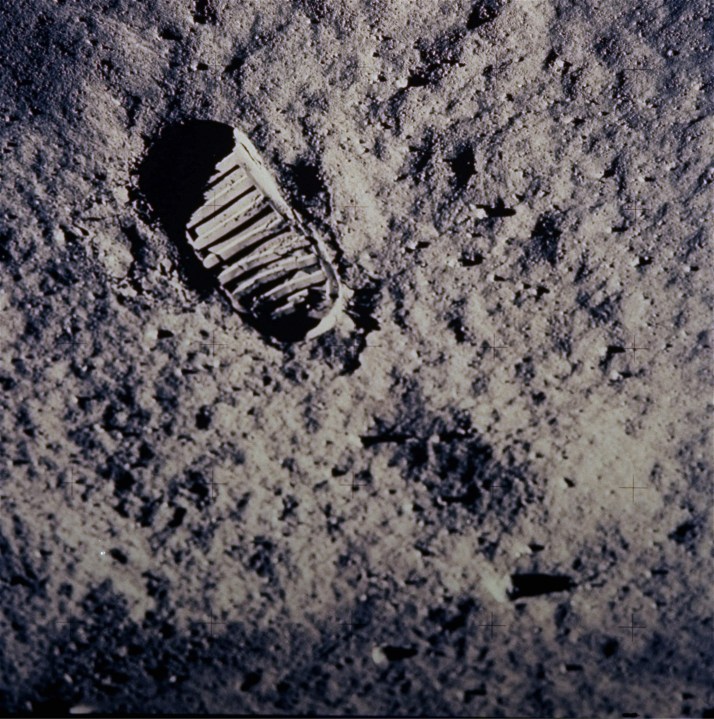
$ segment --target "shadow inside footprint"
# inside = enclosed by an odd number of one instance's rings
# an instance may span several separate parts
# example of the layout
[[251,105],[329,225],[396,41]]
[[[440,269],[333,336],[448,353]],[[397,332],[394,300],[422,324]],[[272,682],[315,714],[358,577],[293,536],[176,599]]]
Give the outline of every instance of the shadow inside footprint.
[[229,154],[234,144],[232,127],[220,122],[195,120],[167,127],[150,149],[139,167],[139,189],[178,248],[188,284],[194,289],[204,294],[214,286],[211,275],[205,271],[186,241],[186,226],[194,210],[201,205],[206,185],[220,159]]
[[147,154],[139,169],[139,187],[156,212],[169,233],[184,235],[186,225],[192,213],[202,202],[206,184],[215,170],[216,164],[231,151],[233,144],[233,130],[229,125],[211,121],[191,121],[166,128]]

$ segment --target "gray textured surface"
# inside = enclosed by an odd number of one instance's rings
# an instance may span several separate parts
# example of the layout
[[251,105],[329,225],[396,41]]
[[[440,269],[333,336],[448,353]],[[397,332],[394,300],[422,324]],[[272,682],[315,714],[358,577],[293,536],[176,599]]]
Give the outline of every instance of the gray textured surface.
[[[153,2],[36,2],[3,6],[0,84],[2,164],[1,223],[0,482],[0,702],[5,711],[61,711],[81,705],[105,711],[288,712],[560,716],[700,716],[714,711],[711,671],[713,657],[711,411],[712,14],[706,2],[389,2]],[[355,293],[352,320],[313,343],[274,347],[245,325],[187,257],[142,191],[149,155],[164,131],[197,119],[243,128],[264,153],[297,209],[331,235],[341,254],[341,276]],[[519,597],[534,582],[553,592]],[[550,587],[532,573],[563,577]]]

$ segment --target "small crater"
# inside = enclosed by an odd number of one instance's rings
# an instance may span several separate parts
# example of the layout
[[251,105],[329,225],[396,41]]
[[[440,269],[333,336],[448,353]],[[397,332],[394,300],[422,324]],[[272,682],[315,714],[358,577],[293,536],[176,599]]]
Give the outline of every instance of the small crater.
[[214,0],[195,0],[194,9],[192,16],[195,22],[199,24],[214,24],[217,20],[217,12],[214,4]]
[[[364,448],[377,452],[384,445],[395,445],[392,461],[403,466],[404,481],[420,483],[431,500],[431,507],[423,510],[438,515],[438,520],[455,531],[467,524],[478,523],[484,535],[482,550],[487,554],[495,550],[500,533],[514,522],[518,514],[528,502],[535,500],[534,491],[523,468],[512,459],[506,467],[495,459],[493,449],[474,429],[467,414],[457,413],[450,419],[439,418],[411,421],[404,419],[395,425],[377,419],[375,429],[360,438]],[[400,413],[407,418],[411,413],[405,409]]]
[[126,565],[128,562],[128,558],[126,554],[117,548],[112,548],[109,553],[112,558],[121,564]]
[[295,188],[299,197],[308,206],[313,205],[321,198],[327,198],[329,194],[319,165],[310,162],[304,159],[300,159],[297,163],[289,166],[290,170],[290,179],[291,183]]
[[173,529],[177,528],[181,526],[187,512],[186,508],[180,507],[176,507],[173,515],[167,526]]
[[467,342],[469,335],[467,329],[466,329],[460,316],[454,316],[448,321],[447,325],[453,334],[458,344],[461,344]]
[[491,22],[497,18],[501,11],[503,6],[503,0],[478,0],[473,6],[468,18],[466,26],[468,31],[474,31],[486,24]]
[[159,37],[165,40],[176,42],[182,40],[182,35],[175,27],[167,26],[158,31]]
[[603,655],[607,658],[611,657],[616,654],[619,648],[619,644],[617,640],[610,638],[602,645],[602,651]]
[[325,0],[297,0],[297,5],[307,16],[313,24],[317,25],[327,18],[329,13],[329,3]]
[[197,430],[198,429],[204,430],[209,428],[211,424],[212,418],[212,414],[210,406],[202,406],[199,411],[196,415],[195,422]]
[[459,262],[462,266],[467,267],[480,266],[484,261],[484,255],[474,250],[464,250],[459,258]]
[[530,243],[525,252],[527,262],[547,262],[552,266],[556,266],[558,259],[559,240],[562,234],[560,227],[562,219],[559,213],[545,213],[539,217],[531,234]]
[[246,674],[242,683],[241,682],[240,690],[245,692],[249,691],[260,683],[262,678],[262,670],[258,670],[256,671],[251,671]]
[[694,521],[688,520],[677,526],[668,536],[669,539],[680,545],[690,546],[697,537],[698,533],[698,526]]
[[461,191],[466,188],[471,178],[475,173],[475,157],[473,149],[471,145],[465,145],[456,153],[455,157],[447,160],[454,176],[456,188]]

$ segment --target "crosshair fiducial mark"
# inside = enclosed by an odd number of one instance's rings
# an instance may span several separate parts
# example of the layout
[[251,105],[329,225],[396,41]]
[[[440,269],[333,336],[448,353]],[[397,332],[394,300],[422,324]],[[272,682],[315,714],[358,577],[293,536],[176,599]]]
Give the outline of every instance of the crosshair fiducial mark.
[[634,641],[635,631],[646,628],[645,625],[641,625],[637,624],[635,619],[636,613],[632,611],[631,617],[631,621],[629,625],[619,625],[618,628],[623,629],[629,630],[630,634],[630,639]]
[[343,210],[347,209],[355,211],[354,214],[358,214],[357,211],[360,210],[364,210],[369,208],[373,205],[371,205],[364,203],[349,202],[342,205]]
[[216,340],[215,330],[210,333],[210,341],[196,341],[191,344],[201,347],[207,347],[209,355],[215,357],[217,349],[231,346],[226,343],[221,343]]
[[222,205],[219,201],[219,196],[214,189],[210,191],[208,200],[206,201],[205,206],[210,210],[210,214],[214,214],[220,209]]
[[208,627],[209,636],[214,637],[214,627],[222,625],[226,625],[229,623],[227,621],[217,620],[214,617],[211,613],[208,620],[199,620],[195,623],[200,624]]
[[645,219],[650,209],[648,205],[635,201],[623,203],[622,207],[628,211],[634,218],[634,222],[637,223],[641,219]]
[[75,487],[81,487],[86,490],[87,486],[84,482],[80,482],[75,473],[73,469],[69,468],[66,473],[67,477],[61,486],[67,487],[68,494],[71,499],[74,498],[75,491]]
[[366,626],[366,622],[357,618],[356,612],[352,612],[348,619],[344,619],[337,622],[338,626],[339,626],[346,630],[348,634],[352,634],[356,631]]
[[635,503],[635,492],[638,491],[647,490],[651,487],[641,486],[635,485],[635,481],[633,476],[631,485],[623,486],[618,487],[622,489],[630,490],[632,494],[632,502]]
[[491,613],[489,622],[482,624],[476,624],[477,627],[482,628],[486,628],[489,638],[493,639],[494,633],[494,628],[499,627],[499,628],[507,626],[507,625],[502,624],[495,622],[494,615],[495,614]]
[[504,488],[509,489],[513,487],[513,481],[509,481],[508,482],[506,478],[502,479],[489,480],[486,487],[487,491],[491,491],[494,488]]
[[[405,353],[396,343],[392,346],[378,342],[369,342],[368,339],[360,355],[364,355],[365,358],[371,356],[380,362],[384,362],[383,368],[391,369],[393,362],[398,361],[402,362],[408,360],[410,363],[415,362],[417,367],[423,366],[424,360],[422,356],[417,352],[411,352]],[[404,336],[398,335],[401,339]],[[402,343],[401,347],[405,346]]]
[[636,357],[636,353],[639,351],[649,350],[651,348],[648,346],[638,346],[636,336],[633,335],[633,339],[631,345],[628,346],[626,342],[623,349],[627,352],[633,352],[633,359],[637,358]]
[[341,486],[350,488],[351,494],[358,492],[362,488],[366,488],[372,485],[371,477],[367,475],[356,474],[351,477],[340,477],[339,483]]
[[218,497],[218,487],[224,486],[227,484],[224,482],[215,482],[215,468],[212,467],[210,471],[210,478],[209,482],[210,494],[211,499],[214,500]]
[[60,346],[66,346],[74,350],[76,349],[79,343],[79,337],[77,333],[67,331],[63,331],[56,340],[56,344]]
[[493,351],[495,355],[501,350],[510,349],[510,345],[503,344],[499,344],[496,339],[496,334],[492,332],[491,339],[493,341],[489,341],[484,351]]

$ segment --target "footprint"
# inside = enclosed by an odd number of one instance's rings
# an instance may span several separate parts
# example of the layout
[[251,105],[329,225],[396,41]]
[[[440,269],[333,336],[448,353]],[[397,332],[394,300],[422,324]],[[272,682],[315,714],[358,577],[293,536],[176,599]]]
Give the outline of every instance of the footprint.
[[[340,282],[327,245],[307,228],[283,197],[277,184],[248,137],[237,129],[211,122],[212,141],[201,158],[202,166],[192,162],[181,168],[193,176],[191,192],[184,194],[186,204],[173,201],[162,214],[171,214],[174,230],[179,213],[186,239],[206,271],[214,277],[245,321],[266,336],[282,342],[293,342],[312,339],[332,329],[343,312],[347,290]],[[174,154],[179,151],[180,132],[172,142],[174,152],[164,150],[162,154]],[[206,165],[213,167],[207,181]],[[153,172],[153,185],[158,184]]]

